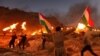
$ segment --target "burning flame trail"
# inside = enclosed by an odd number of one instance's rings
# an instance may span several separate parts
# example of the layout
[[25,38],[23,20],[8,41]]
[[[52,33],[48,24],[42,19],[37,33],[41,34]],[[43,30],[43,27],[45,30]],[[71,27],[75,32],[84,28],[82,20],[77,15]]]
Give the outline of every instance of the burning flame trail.
[[10,27],[7,27],[2,30],[5,31],[6,31],[10,29]]
[[21,25],[23,30],[27,30],[26,29],[25,25],[26,27],[26,22],[23,22],[22,25]]
[[10,31],[10,32],[14,31],[12,30],[15,29],[18,24],[19,23],[17,23],[10,25],[10,26],[3,29],[3,31],[11,30]]

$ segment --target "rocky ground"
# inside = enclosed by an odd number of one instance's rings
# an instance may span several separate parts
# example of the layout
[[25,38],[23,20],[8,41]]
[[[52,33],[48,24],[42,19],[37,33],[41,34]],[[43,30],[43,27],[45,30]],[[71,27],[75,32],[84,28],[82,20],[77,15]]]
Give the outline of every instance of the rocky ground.
[[[41,40],[41,38],[37,38],[29,40],[28,42],[29,44],[25,47],[24,51],[23,49],[19,49],[16,44],[16,47],[14,48],[9,48],[8,45],[10,39],[8,38],[0,38],[0,56],[54,56],[54,46],[53,42],[51,42],[47,41],[45,46],[47,47],[45,49],[41,49],[42,38]],[[66,53],[66,56],[80,56],[80,52],[82,48],[83,44],[82,46],[81,40],[80,40],[76,38],[72,38],[71,36],[66,36],[71,38],[66,38],[65,42],[64,40],[64,45]],[[92,42],[93,42],[92,47],[95,53],[99,55],[100,56],[100,43],[99,45],[100,41],[99,39],[100,39],[99,37],[95,37],[97,38],[94,38]],[[85,56],[92,56],[90,52],[86,51],[85,54]],[[17,41],[15,42],[17,43]]]

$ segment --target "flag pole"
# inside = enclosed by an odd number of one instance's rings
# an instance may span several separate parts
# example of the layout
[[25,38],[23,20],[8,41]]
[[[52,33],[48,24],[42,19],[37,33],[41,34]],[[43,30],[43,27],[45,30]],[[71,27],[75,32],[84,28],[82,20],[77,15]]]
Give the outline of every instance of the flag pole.
[[[85,9],[82,14],[80,18],[82,18],[82,16],[83,16],[85,11],[88,7],[87,5],[85,8]],[[80,23],[82,19],[79,19],[79,21]]]
[[[39,21],[41,28],[41,35],[43,35],[43,32],[42,27],[44,26],[41,25],[41,21],[39,19]],[[38,20],[39,18],[40,12],[39,14],[38,12]]]
[[41,24],[41,35],[43,35],[43,31],[42,28],[43,26]]
[[[76,29],[78,25],[78,23],[82,21],[82,18],[85,12],[85,10],[89,7],[87,6],[83,9],[85,9],[82,14],[79,20],[78,21],[77,25],[76,23]],[[87,27],[87,26],[86,25],[86,27]]]

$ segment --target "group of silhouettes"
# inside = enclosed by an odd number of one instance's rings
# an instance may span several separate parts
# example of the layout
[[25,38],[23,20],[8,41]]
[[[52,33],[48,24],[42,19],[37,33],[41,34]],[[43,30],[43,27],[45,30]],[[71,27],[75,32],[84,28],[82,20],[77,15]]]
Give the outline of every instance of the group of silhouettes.
[[[53,34],[54,36],[53,38],[55,39],[53,40],[55,45],[55,56],[66,56],[67,55],[67,56],[70,56],[70,55],[68,55],[65,53],[65,50],[64,50],[65,48],[64,48],[64,35],[67,35],[75,31],[75,29],[69,30],[69,31],[65,32],[64,33],[61,31],[61,27],[60,26],[56,27],[55,31],[57,32],[55,34]],[[82,38],[83,44],[84,45],[83,48],[81,50],[80,54],[81,56],[84,56],[84,54],[86,51],[89,51],[93,56],[99,56],[93,50],[88,38],[89,38],[89,36],[86,36],[86,32],[83,31],[82,32],[80,32],[80,35],[82,35],[79,38]],[[89,32],[90,30],[88,30]],[[87,32],[88,33],[88,32]],[[88,34],[89,35],[89,34]],[[91,34],[90,35],[91,35]]]
[[[68,35],[69,33],[74,32],[75,29],[71,30],[68,31],[63,33],[61,30],[61,27],[59,26],[55,28],[55,32],[56,31],[53,35],[52,33],[53,39],[53,40],[55,47],[55,56],[66,56],[64,48],[64,35]],[[87,38],[89,37],[83,37],[85,36],[85,32],[82,32],[80,33],[84,43],[83,42],[84,45],[81,51],[81,56],[84,56],[84,52],[88,51],[92,52],[90,53],[94,55],[92,56],[99,56],[97,54],[93,52],[92,48]],[[25,48],[25,44],[27,39],[26,34],[23,34],[19,37],[21,37],[21,39],[18,44],[19,48],[25,49],[23,48]],[[17,40],[17,36],[18,35],[14,34],[10,37],[12,37],[9,43],[9,47],[11,48],[12,46],[14,49],[15,45],[15,43],[14,45],[16,38]],[[42,44],[42,49],[45,49],[45,44],[47,40],[46,39],[46,35],[42,35],[42,41],[43,39]]]
[[[20,49],[24,49],[25,47],[25,46],[27,39],[26,34],[22,34],[21,36],[20,34],[21,39],[18,44],[18,46]],[[17,39],[17,35],[15,34],[16,33],[12,34],[11,38],[12,37],[9,43],[9,47],[11,48],[15,48],[15,40]]]

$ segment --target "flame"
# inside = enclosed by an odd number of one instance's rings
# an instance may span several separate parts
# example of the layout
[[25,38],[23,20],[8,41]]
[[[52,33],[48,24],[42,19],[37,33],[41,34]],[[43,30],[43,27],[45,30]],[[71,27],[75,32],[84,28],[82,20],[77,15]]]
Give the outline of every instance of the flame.
[[11,24],[10,29],[13,29],[11,30],[15,29],[18,24],[19,23],[16,23],[12,25]]
[[10,26],[3,29],[3,31],[5,31],[10,30],[11,33],[13,29],[15,29],[18,24],[19,23],[16,23],[11,25]]
[[36,35],[37,32],[36,31],[31,34],[32,35]]
[[10,26],[10,31],[11,33],[13,29],[15,29],[18,24],[19,23],[16,23]]
[[42,29],[34,31],[31,35],[33,35],[40,34],[38,35],[42,34],[43,33],[41,32],[46,33],[48,32],[44,29],[40,30]]
[[81,29],[85,29],[86,26],[84,24],[80,23],[79,23],[77,28],[81,30]]
[[[33,32],[31,35],[39,35],[43,33],[48,33],[46,29],[45,28],[45,27],[42,28]],[[51,27],[53,31],[54,29],[53,25],[52,27]]]
[[40,30],[34,31],[31,35],[41,34],[41,28]]
[[84,24],[80,23],[79,23],[76,29],[76,32],[83,31],[87,30],[86,29],[86,26]]
[[2,30],[5,31],[6,31],[10,29],[10,27],[7,27]]
[[26,27],[26,22],[23,22],[22,25],[21,25],[23,30],[27,30],[26,29],[25,25]]
[[53,25],[52,27],[52,31],[54,29]]

